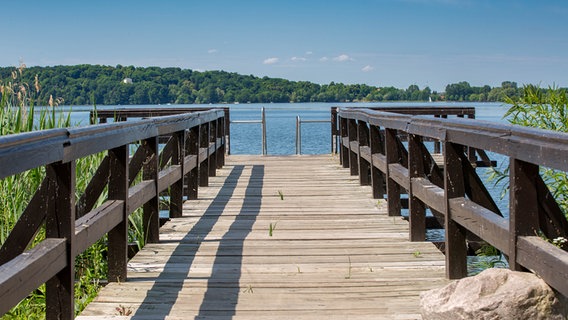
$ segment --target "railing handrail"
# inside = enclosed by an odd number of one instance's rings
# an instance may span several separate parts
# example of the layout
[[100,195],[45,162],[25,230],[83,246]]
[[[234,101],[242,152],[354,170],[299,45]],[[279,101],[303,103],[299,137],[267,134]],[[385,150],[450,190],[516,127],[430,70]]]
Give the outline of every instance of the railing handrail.
[[[8,238],[0,249],[0,314],[3,314],[43,283],[47,283],[47,318],[73,319],[74,315],[74,258],[104,235],[109,233],[109,281],[123,281],[126,277],[128,217],[135,209],[144,205],[145,236],[148,242],[156,242],[159,236],[159,194],[170,187],[170,216],[180,216],[184,193],[190,199],[196,199],[198,186],[207,186],[209,176],[215,175],[215,170],[224,164],[226,110],[211,110],[145,119],[139,121],[102,124],[78,128],[54,129],[0,137],[0,179],[31,169],[46,166],[46,177],[30,202]],[[87,212],[79,212],[75,198],[75,160],[109,150],[108,154],[99,165],[100,176],[92,178],[89,184],[96,200],[108,185],[108,198],[101,206],[94,208],[88,205]],[[31,242],[42,223],[46,220],[46,238],[33,248],[26,251],[27,243]],[[160,153],[158,146],[159,136],[168,136],[168,141]],[[129,144],[141,142],[135,154],[130,156]],[[143,180],[131,186],[131,178],[136,177],[141,170]],[[95,179],[101,180],[91,186]]]
[[450,115],[461,116],[466,116],[469,118],[475,118],[475,107],[453,106],[377,106],[375,107],[370,107],[365,109],[379,111],[390,112],[403,114],[418,115],[448,116]]
[[[510,267],[514,270],[531,270],[564,295],[568,296],[568,252],[556,247],[539,236],[540,231],[552,239],[549,234],[566,237],[568,233],[568,222],[539,173],[540,166],[568,172],[568,134],[546,130],[467,119],[443,119],[364,109],[342,108],[338,110],[341,151],[340,160],[344,167],[349,167],[353,175],[359,175],[361,184],[371,184],[374,198],[382,198],[386,192],[389,215],[400,215],[400,188],[407,190],[409,203],[410,238],[414,241],[423,241],[425,232],[425,208],[429,207],[433,212],[443,216],[445,229],[446,271],[449,278],[459,278],[466,275],[466,229],[499,249],[509,257]],[[505,155],[510,157],[509,219],[499,217],[499,211],[468,160],[464,147],[486,150]],[[443,170],[437,166],[430,152],[423,143],[428,137],[444,143],[444,157]],[[401,133],[408,137],[408,144],[404,145],[399,138]]]
[[[339,113],[341,117],[350,118],[366,122],[375,125],[381,125],[394,129],[403,130],[408,133],[430,138],[447,141],[501,154],[528,162],[568,172],[568,161],[565,156],[568,152],[568,133],[541,129],[509,124],[504,124],[481,120],[473,120],[456,118],[450,119],[435,118],[419,115],[409,115],[362,109],[340,109]],[[522,143],[523,148],[519,149],[519,143]]]

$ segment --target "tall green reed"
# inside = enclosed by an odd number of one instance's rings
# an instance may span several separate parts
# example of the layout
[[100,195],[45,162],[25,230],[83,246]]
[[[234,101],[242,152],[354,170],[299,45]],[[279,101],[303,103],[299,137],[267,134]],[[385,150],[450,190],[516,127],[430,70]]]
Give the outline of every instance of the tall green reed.
[[[68,127],[72,126],[70,112],[65,113],[58,107],[64,100],[50,96],[49,101],[41,102],[36,100],[41,90],[37,75],[32,86],[20,81],[26,65],[22,65],[13,71],[11,79],[4,83],[0,83],[0,136],[40,130]],[[36,168],[0,180],[0,244],[3,244],[33,195],[38,188],[45,176],[45,168]],[[100,279],[106,279],[107,274],[106,253],[106,240],[104,237],[76,258],[76,311],[80,312],[96,295],[100,286]],[[41,285],[9,312],[1,319],[43,319],[45,315],[45,286]],[[77,198],[83,192],[103,158],[105,154],[97,154],[77,160]],[[33,241],[32,246],[45,238],[43,228]],[[100,204],[106,197],[106,192],[99,199]],[[45,107],[36,107],[42,104],[48,105]]]
[[[48,101],[43,102],[36,100],[41,89],[37,75],[32,86],[20,81],[26,65],[22,65],[12,73],[12,79],[5,83],[0,83],[0,136],[39,130],[67,127],[72,126],[70,112],[63,112],[58,106],[63,103],[62,99],[50,97]],[[33,195],[33,191],[38,189],[45,176],[45,168],[37,168],[0,180],[0,245],[3,244]],[[107,240],[106,235],[81,254],[76,257],[75,262],[76,277],[75,290],[75,308],[77,315],[92,301],[107,278],[108,268],[106,257],[107,253]],[[0,319],[43,319],[45,315],[45,285],[42,285]],[[106,154],[105,152],[79,159],[76,163],[77,175],[76,187],[77,191],[76,198],[80,198]],[[140,250],[145,244],[145,237],[146,231],[143,226],[143,211],[139,209],[129,216],[129,241],[137,244]],[[44,230],[40,230],[32,246],[45,238]],[[95,207],[102,203],[107,197],[108,192],[105,188]],[[139,182],[142,178],[140,173],[135,180]],[[44,104],[48,107],[38,107]]]

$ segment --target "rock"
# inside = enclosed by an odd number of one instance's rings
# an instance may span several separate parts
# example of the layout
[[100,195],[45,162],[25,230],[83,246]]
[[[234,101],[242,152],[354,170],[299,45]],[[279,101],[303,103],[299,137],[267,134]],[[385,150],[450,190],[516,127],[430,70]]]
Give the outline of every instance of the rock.
[[454,281],[445,287],[424,292],[421,296],[420,306],[423,320],[490,319],[509,319],[513,320],[526,319],[566,319],[566,305],[565,300],[560,294],[556,295],[554,291],[541,279],[532,273],[516,272],[505,269],[492,268],[484,271],[477,275]]

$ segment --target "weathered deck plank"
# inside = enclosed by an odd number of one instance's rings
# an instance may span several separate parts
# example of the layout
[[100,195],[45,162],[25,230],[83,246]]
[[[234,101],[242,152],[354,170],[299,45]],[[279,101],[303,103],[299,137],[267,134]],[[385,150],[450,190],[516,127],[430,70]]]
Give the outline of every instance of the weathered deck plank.
[[148,245],[129,262],[129,280],[124,283],[110,283],[77,319],[109,319],[122,313],[131,313],[126,319],[252,319],[419,319],[418,298],[420,292],[444,284],[444,257],[431,243],[409,242],[407,221],[386,216],[386,203],[372,199],[370,188],[359,186],[357,177],[351,177],[348,170],[341,169],[336,158],[329,156],[273,157],[229,156],[225,167],[209,180],[209,187],[199,189],[199,200],[185,202],[183,217],[172,220],[161,228],[161,243]]

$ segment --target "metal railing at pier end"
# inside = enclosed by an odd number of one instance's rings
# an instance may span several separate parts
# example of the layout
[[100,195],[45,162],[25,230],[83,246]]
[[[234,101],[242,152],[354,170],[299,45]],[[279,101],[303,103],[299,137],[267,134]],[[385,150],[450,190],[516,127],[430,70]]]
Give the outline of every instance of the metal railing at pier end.
[[262,132],[262,138],[261,142],[262,148],[262,155],[267,155],[267,149],[266,128],[266,122],[265,109],[263,106],[261,109],[261,119],[259,120],[231,120],[230,123],[233,124],[261,124]]
[[[296,140],[295,138],[296,146],[296,154],[299,155],[301,154],[302,145],[301,128],[302,123],[331,123],[331,121],[329,120],[302,120],[300,116],[297,116],[296,121]],[[332,137],[332,154],[333,152],[333,135]]]

